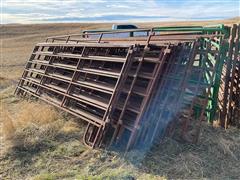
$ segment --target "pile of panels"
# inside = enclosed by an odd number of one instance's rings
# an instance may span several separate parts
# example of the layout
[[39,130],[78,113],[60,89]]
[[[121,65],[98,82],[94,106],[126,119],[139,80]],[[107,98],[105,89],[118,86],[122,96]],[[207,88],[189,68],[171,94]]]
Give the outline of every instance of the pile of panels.
[[[208,34],[202,32],[204,28],[197,27],[188,32],[159,34],[163,30],[144,29],[125,31],[102,32],[86,34],[51,37],[44,43],[39,43],[35,47],[16,90],[16,94],[23,96],[28,95],[34,96],[78,117],[88,123],[84,137],[85,144],[91,147],[102,146],[117,146],[127,150],[134,147],[150,144],[167,134],[172,133],[174,129],[180,129],[180,136],[189,141],[196,142],[198,137],[201,122],[205,119],[207,113],[211,114],[214,110],[215,97],[220,83],[222,69],[224,62],[221,51],[224,36],[220,32],[222,28],[209,28],[212,32]],[[130,38],[124,35],[131,33]],[[181,31],[185,31],[184,27]]]

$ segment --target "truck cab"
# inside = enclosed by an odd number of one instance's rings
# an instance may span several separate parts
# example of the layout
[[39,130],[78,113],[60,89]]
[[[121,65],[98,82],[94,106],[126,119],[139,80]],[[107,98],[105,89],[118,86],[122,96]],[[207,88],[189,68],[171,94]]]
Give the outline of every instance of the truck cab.
[[133,29],[137,29],[139,28],[135,25],[131,24],[113,24],[112,26],[112,30],[120,30]]

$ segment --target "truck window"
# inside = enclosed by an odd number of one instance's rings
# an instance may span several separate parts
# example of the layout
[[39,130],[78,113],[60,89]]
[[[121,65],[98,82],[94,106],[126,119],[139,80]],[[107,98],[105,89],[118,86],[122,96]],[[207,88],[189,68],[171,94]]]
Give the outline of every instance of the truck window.
[[137,27],[133,25],[117,25],[117,29],[137,29]]

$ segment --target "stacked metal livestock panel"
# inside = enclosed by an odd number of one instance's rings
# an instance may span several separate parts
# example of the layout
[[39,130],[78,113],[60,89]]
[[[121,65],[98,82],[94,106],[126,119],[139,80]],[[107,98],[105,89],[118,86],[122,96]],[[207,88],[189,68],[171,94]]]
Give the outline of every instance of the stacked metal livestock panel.
[[84,141],[87,146],[98,147],[102,145],[121,147],[126,150],[145,144],[151,144],[168,132],[172,133],[174,129],[181,129],[180,136],[189,141],[196,143],[202,122],[208,114],[214,115],[216,108],[216,101],[224,59],[222,47],[223,40],[222,27],[212,27],[208,29],[192,27],[188,32],[182,32],[183,29],[168,30],[169,34],[160,34],[162,29],[145,29],[71,35],[52,37],[48,38],[46,42],[37,44],[29,60],[16,90],[16,94],[24,96],[29,95],[34,96],[78,117],[88,123],[84,136]]
[[233,24],[235,25],[231,26],[229,32],[226,44],[225,45],[225,58],[226,60],[223,68],[222,75],[222,80],[218,98],[219,98],[219,118],[221,122],[222,127],[226,128],[230,125],[234,125],[235,126],[240,127],[240,108],[239,110],[240,104],[240,87],[239,89],[240,83],[239,69],[240,54],[239,45],[240,41],[239,37],[240,31],[240,25]]
[[[207,109],[206,109],[208,121],[212,122],[215,120],[220,120],[221,126],[226,128],[230,125],[240,127],[239,108],[239,91],[239,61],[240,54],[239,51],[239,42],[240,44],[239,36],[239,32],[240,24],[234,24],[230,26],[225,26],[221,24],[219,25],[201,27],[203,26],[196,26],[174,27],[160,27],[154,29],[162,32],[180,32],[178,31],[187,32],[194,32],[204,34],[209,34],[222,35],[222,37],[215,37],[215,39],[212,43],[220,52],[220,61],[216,62],[219,63],[217,73],[217,77],[213,86],[209,97]],[[206,80],[209,73],[207,70],[206,75]],[[213,59],[211,55],[210,55],[209,59]]]
[[[189,142],[197,142],[199,135],[201,123],[206,119],[207,108],[209,99],[214,84],[217,78],[218,63],[216,62],[220,60],[220,51],[214,47],[211,42],[215,37],[211,37],[207,42],[205,38],[200,38],[199,41],[185,45],[185,48],[180,48],[173,56],[171,61],[167,63],[161,76],[159,86],[156,93],[153,97],[148,109],[145,113],[143,119],[150,119],[150,122],[146,121],[142,128],[142,135],[144,138],[144,144],[150,143],[151,144],[155,141],[159,141],[163,135],[177,133],[177,136]],[[211,54],[214,53],[216,59],[210,59],[209,53]],[[202,49],[202,43],[205,43],[206,49]],[[206,78],[206,73],[209,72],[208,78]],[[181,132],[172,131],[175,129]]]
[[[86,121],[97,129],[101,129],[105,124],[105,118],[107,114],[115,92],[117,88],[128,63],[127,59],[131,56],[133,50],[133,46],[109,45],[111,44],[103,45],[92,43],[91,44],[85,43],[74,44],[68,43],[41,43],[36,45],[29,61],[28,61],[22,77],[17,88],[17,94],[30,94],[56,106]],[[97,140],[94,138],[93,142]]]
[[240,127],[240,25],[238,25],[237,28],[236,32],[235,41],[234,46],[235,44],[234,50],[233,63],[231,77],[230,95],[229,96],[230,100],[229,104],[228,119],[226,123],[224,124],[230,124],[238,127],[239,129]]

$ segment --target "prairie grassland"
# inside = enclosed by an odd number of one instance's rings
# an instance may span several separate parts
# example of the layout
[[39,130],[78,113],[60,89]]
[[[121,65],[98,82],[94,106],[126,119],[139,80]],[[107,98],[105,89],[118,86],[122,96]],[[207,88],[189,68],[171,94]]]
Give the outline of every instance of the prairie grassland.
[[[239,130],[232,128],[226,131],[220,129],[215,129],[203,123],[203,126],[199,144],[195,145],[187,144],[182,144],[172,139],[167,139],[160,145],[153,146],[150,152],[132,151],[125,158],[119,153],[102,149],[94,150],[88,149],[83,145],[81,140],[84,130],[85,124],[79,120],[42,102],[32,99],[22,99],[13,95],[14,90],[23,70],[25,63],[29,57],[34,45],[39,42],[43,42],[47,36],[70,34],[71,33],[79,33],[82,29],[111,28],[111,24],[97,24],[77,23],[75,24],[65,24],[3,25],[0,27],[1,37],[1,46],[0,50],[1,58],[0,87],[0,100],[1,104],[0,125],[0,179],[145,179],[159,179],[172,178],[191,179],[195,178],[234,179],[240,178],[240,173],[238,167],[240,167],[240,135]],[[234,19],[225,21],[203,22],[151,23],[138,23],[142,27],[176,25],[192,25],[224,23],[229,24],[239,22],[239,17]]]

